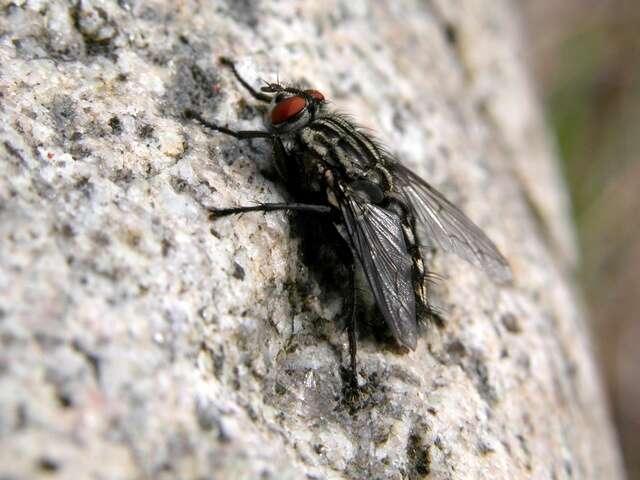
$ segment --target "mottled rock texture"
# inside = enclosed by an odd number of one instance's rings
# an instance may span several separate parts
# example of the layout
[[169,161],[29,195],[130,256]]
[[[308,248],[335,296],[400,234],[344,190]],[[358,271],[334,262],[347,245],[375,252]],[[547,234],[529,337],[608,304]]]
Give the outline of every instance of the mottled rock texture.
[[[521,56],[519,27],[509,2],[477,0],[399,1],[109,1],[1,0],[0,51],[0,477],[4,479],[59,478],[116,479],[261,479],[340,478],[371,479],[622,478],[618,454],[589,341],[587,320],[573,286],[572,272],[576,257],[564,187]],[[216,60],[223,54],[235,57],[242,73],[257,84],[260,79],[305,80],[377,133],[394,152],[457,203],[492,237],[513,266],[515,282],[501,287],[460,259],[435,253],[428,267],[444,276],[440,295],[447,312],[443,326],[424,326],[416,351],[405,355],[367,327],[362,329],[359,360],[364,391],[357,402],[345,402],[340,366],[346,364],[346,336],[342,330],[343,288],[340,277],[302,257],[306,243],[295,220],[283,214],[251,214],[210,224],[205,208],[282,200],[287,194],[276,180],[265,142],[238,143],[181,118],[185,107],[202,111],[208,118],[247,128],[261,127],[261,112]]]

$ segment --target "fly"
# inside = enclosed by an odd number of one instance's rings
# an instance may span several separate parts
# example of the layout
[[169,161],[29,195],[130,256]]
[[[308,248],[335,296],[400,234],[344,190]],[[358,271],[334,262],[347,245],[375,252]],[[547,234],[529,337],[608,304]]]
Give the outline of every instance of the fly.
[[343,258],[349,267],[352,291],[351,307],[347,322],[352,386],[357,386],[357,364],[355,277],[356,259],[363,269],[378,307],[391,333],[399,345],[414,351],[417,341],[418,317],[434,313],[428,298],[429,274],[425,269],[421,251],[434,248],[454,253],[484,270],[497,282],[508,282],[512,276],[509,264],[486,235],[455,206],[440,193],[408,168],[402,165],[366,131],[357,126],[351,119],[331,110],[323,94],[316,90],[268,83],[258,91],[242,78],[230,60],[222,58],[221,63],[230,68],[236,78],[255,99],[270,104],[265,121],[266,131],[237,131],[210,122],[194,111],[185,111],[186,116],[196,120],[205,127],[241,140],[261,138],[271,142],[276,169],[296,203],[271,203],[252,206],[209,210],[211,218],[253,211],[295,210],[330,216],[345,245]]

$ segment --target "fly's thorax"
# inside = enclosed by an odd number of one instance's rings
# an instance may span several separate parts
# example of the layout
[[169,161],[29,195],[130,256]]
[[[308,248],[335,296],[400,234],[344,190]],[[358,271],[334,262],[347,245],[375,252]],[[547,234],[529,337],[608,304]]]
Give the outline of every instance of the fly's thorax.
[[316,161],[320,161],[334,167],[338,166],[338,164],[332,157],[332,141],[316,131],[308,126],[308,125],[296,132],[296,140],[297,148],[303,151],[308,152],[316,158]]
[[348,181],[364,179],[380,185],[382,189],[386,190],[386,175],[377,173],[377,169],[383,166],[385,161],[377,144],[368,136],[346,119],[339,115],[331,112],[323,112],[296,133],[296,137],[300,148],[311,152],[321,162],[329,167],[334,168]]

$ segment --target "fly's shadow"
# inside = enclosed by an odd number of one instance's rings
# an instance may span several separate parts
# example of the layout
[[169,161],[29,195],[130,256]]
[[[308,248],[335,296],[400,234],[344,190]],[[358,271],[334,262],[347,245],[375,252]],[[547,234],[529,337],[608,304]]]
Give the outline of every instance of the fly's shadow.
[[[330,217],[294,211],[288,214],[291,235],[300,240],[300,260],[307,269],[312,279],[320,286],[323,296],[327,298],[341,298],[343,301],[341,310],[336,319],[340,329],[346,328],[351,309],[355,307],[357,336],[359,341],[372,340],[387,347],[395,352],[399,351],[393,337],[376,305],[373,297],[367,288],[365,277],[359,264],[355,263],[355,272],[351,267],[353,260],[349,248]],[[301,293],[307,292],[309,286],[302,282],[296,286]],[[355,282],[353,295],[348,289],[351,282]]]

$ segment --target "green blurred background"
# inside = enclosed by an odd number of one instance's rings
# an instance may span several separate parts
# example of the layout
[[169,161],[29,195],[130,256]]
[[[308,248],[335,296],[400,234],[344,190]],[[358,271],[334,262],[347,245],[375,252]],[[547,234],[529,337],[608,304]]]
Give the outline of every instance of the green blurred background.
[[592,315],[594,339],[611,398],[611,408],[615,417],[630,479],[640,479],[640,116],[640,0],[520,0],[522,24],[527,35],[525,46],[530,66],[545,105],[548,123],[555,134],[572,200],[581,249],[580,280]]

